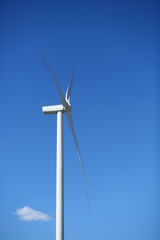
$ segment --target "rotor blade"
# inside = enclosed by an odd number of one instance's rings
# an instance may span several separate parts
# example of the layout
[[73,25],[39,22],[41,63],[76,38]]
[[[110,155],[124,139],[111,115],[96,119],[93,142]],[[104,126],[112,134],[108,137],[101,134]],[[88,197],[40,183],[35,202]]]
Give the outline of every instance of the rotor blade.
[[71,112],[66,112],[67,114],[67,116],[71,130],[73,135],[77,150],[80,162],[82,172],[85,186],[85,189],[87,197],[88,206],[90,215],[91,215],[90,206],[89,201],[87,188],[85,176],[82,162],[80,153],[78,145],[75,134],[72,120]]
[[41,53],[40,54],[40,55],[43,61],[51,74],[53,78],[59,92],[62,104],[66,107],[68,107],[68,104],[64,98],[62,92],[58,83],[54,75],[49,66],[45,60]]
[[72,86],[74,74],[75,64],[75,59],[74,57],[73,66],[72,75],[71,80],[66,92],[66,96],[65,97],[66,101],[69,101],[70,103],[70,98],[71,94]]

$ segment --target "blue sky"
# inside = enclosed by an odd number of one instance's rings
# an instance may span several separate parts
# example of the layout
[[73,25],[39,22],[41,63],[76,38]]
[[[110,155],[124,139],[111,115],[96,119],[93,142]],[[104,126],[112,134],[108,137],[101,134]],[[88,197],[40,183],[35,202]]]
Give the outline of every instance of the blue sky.
[[[71,78],[73,58],[75,52],[75,74],[71,98],[72,106],[72,117],[85,171],[92,215],[91,219],[88,211],[83,179],[76,149],[66,116],[64,117],[65,219],[65,239],[71,239],[148,240],[156,240],[160,239],[159,222],[160,211],[159,204],[159,178],[158,147],[159,143],[158,134],[158,112],[159,104],[158,100],[159,58],[159,3],[152,1],[96,1],[70,2],[47,1],[43,2],[29,1],[2,1],[0,5],[0,99],[1,110],[0,127],[0,211],[0,239],[5,240],[55,239],[56,144],[56,116],[44,116],[41,109],[42,104],[59,104],[60,100],[56,86],[38,53],[39,49],[52,69],[59,83],[64,94]],[[50,216],[50,221],[21,221],[16,214],[17,210],[27,206]]]

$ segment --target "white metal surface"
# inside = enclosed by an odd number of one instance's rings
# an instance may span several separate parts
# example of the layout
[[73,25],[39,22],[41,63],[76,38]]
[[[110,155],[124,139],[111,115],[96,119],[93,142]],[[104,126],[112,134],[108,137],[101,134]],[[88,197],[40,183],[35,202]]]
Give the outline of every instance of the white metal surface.
[[60,110],[57,114],[57,162],[56,189],[56,240],[64,240],[64,173],[63,154],[63,114]]
[[56,240],[64,240],[64,174],[63,153],[63,113],[66,112],[69,123],[73,136],[76,146],[81,166],[83,176],[84,180],[87,197],[89,212],[90,208],[88,194],[85,177],[84,171],[83,167],[80,153],[78,145],[73,126],[72,118],[71,113],[71,107],[70,100],[73,81],[74,71],[74,65],[73,63],[73,68],[71,80],[66,92],[66,96],[64,100],[64,98],[62,92],[58,83],[56,79],[49,66],[42,55],[40,54],[42,59],[52,76],[60,95],[62,105],[46,106],[42,106],[42,110],[44,114],[57,114],[57,161],[56,182]]
[[71,80],[67,89],[65,98],[66,102],[70,105],[70,99],[72,87],[74,74],[75,62],[74,60],[73,67]]
[[60,105],[56,105],[46,106],[42,106],[42,110],[44,114],[55,114],[59,111],[64,111],[64,107],[61,103]]

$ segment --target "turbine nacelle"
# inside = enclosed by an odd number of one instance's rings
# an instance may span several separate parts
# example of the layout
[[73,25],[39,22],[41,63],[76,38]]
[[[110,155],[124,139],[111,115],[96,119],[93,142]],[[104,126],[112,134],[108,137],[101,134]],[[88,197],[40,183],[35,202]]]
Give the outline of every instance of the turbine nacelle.
[[65,112],[70,112],[71,110],[71,105],[70,105],[67,107],[66,107],[61,104],[59,105],[53,105],[47,106],[43,105],[42,108],[43,113],[46,114],[58,114],[56,113],[60,111]]

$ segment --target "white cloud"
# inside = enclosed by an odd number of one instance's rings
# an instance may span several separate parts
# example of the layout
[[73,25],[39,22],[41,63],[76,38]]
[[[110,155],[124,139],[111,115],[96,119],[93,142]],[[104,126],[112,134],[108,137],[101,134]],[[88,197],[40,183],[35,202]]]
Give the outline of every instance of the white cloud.
[[15,213],[19,218],[19,220],[26,221],[36,221],[38,220],[43,221],[47,221],[51,220],[51,217],[47,214],[41,212],[33,209],[28,206],[25,206],[25,207],[17,209]]

